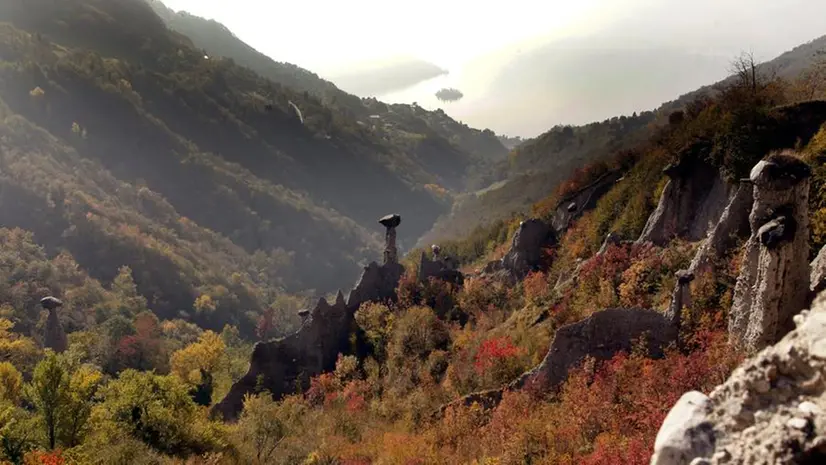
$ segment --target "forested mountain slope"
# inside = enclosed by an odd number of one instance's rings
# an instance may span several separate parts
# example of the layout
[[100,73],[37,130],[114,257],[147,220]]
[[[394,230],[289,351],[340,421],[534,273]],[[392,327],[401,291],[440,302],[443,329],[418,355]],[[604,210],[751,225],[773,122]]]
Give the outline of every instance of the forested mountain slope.
[[[401,211],[414,220],[403,231],[402,243],[410,244],[449,205],[439,187],[461,177],[473,157],[438,134],[446,125],[414,119],[435,142],[437,153],[454,151],[459,162],[452,165],[429,163],[435,152],[402,145],[394,135],[407,131],[377,131],[365,127],[348,110],[325,106],[316,96],[268,81],[227,59],[205,57],[187,38],[170,31],[145,2],[138,0],[56,2],[37,0],[30,2],[4,2],[0,7],[0,20],[9,22],[2,26],[0,92],[10,111],[41,127],[77,153],[78,157],[170,205],[168,213],[223,235],[247,256],[264,254],[290,269],[272,280],[296,291],[311,288],[327,291],[350,284],[358,261],[376,255],[378,248],[373,229],[376,218],[390,211]],[[191,306],[191,293],[169,304],[177,309]],[[150,272],[138,285],[148,296],[153,286]],[[99,266],[101,278],[111,278],[112,268]],[[52,245],[63,245],[59,230]],[[16,225],[17,219],[8,215],[5,224]],[[398,112],[415,114],[415,109],[401,108]],[[410,135],[427,141],[429,136]],[[169,285],[181,292],[186,287]]]
[[266,78],[290,88],[316,96],[324,105],[338,110],[359,122],[377,137],[391,144],[402,146],[411,157],[428,172],[436,175],[442,184],[452,189],[463,189],[467,174],[474,181],[474,173],[481,171],[477,165],[504,159],[508,151],[491,131],[474,129],[457,122],[441,111],[428,111],[413,105],[386,105],[373,99],[363,99],[343,91],[330,82],[309,71],[289,63],[277,62],[243,42],[222,24],[183,12],[174,12],[158,0],[147,1],[171,29],[187,36],[199,48],[216,57],[226,57]]

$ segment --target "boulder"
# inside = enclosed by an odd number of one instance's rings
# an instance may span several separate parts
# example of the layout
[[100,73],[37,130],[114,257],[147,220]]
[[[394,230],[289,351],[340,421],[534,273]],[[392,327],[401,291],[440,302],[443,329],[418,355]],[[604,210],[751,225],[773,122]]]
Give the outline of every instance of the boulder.
[[694,458],[709,456],[714,448],[715,438],[712,426],[705,415],[708,407],[708,396],[696,391],[692,391],[683,395],[667,415],[661,428],[656,437],[651,465],[672,465],[684,463],[689,465]]
[[806,306],[809,293],[810,270],[801,263],[808,263],[809,249],[809,229],[808,202],[810,169],[806,163],[789,154],[775,154],[757,164],[751,172],[750,180],[753,184],[753,205],[749,218],[752,233],[744,248],[743,260],[735,289],[733,306],[730,313],[729,328],[731,342],[749,351],[755,351],[776,342],[793,328],[792,317]]
[[821,294],[815,301],[811,311],[803,311],[794,318],[795,328],[774,345],[767,347],[735,370],[726,382],[713,390],[706,399],[700,393],[689,393],[681,399],[668,415],[657,437],[652,465],[728,464],[781,465],[826,463],[826,376],[826,294]]

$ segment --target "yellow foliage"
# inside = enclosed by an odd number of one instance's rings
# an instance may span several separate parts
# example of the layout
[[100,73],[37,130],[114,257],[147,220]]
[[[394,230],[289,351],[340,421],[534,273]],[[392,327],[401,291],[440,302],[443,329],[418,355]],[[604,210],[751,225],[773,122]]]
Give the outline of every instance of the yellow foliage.
[[183,381],[193,384],[198,384],[201,382],[200,375],[201,370],[208,373],[214,373],[223,361],[226,351],[226,347],[220,335],[212,331],[206,331],[199,338],[198,342],[193,343],[186,347],[173,353],[170,361],[172,373],[179,377]]
[[16,366],[25,366],[37,358],[38,350],[33,340],[29,338],[10,332],[14,326],[13,322],[5,318],[0,318],[0,361],[10,362]]
[[0,401],[5,401],[15,405],[19,400],[22,387],[22,375],[10,362],[2,362],[0,365]]
[[203,294],[197,298],[194,304],[195,309],[200,312],[207,311],[211,312],[216,310],[217,304],[209,294]]

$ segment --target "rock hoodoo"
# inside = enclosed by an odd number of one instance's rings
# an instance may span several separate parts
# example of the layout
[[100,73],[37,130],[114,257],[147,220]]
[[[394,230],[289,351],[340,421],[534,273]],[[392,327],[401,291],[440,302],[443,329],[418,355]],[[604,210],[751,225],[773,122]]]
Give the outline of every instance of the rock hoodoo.
[[312,310],[302,311],[302,326],[298,331],[286,337],[255,345],[247,373],[233,385],[224,399],[213,408],[213,414],[228,420],[236,420],[243,407],[244,395],[266,389],[277,399],[289,394],[306,390],[312,377],[334,369],[339,353],[349,353],[352,349],[349,337],[354,326],[354,315],[362,303],[370,301],[387,301],[396,299],[395,291],[405,268],[398,262],[395,241],[395,228],[401,223],[400,215],[390,215],[381,219],[380,223],[387,228],[383,265],[372,262],[365,268],[360,279],[347,298],[339,291],[334,304],[330,305],[325,299],[321,299]]
[[41,306],[48,311],[48,315],[44,335],[44,347],[51,349],[55,352],[59,353],[65,351],[68,347],[67,337],[58,316],[57,309],[63,306],[63,302],[52,296],[47,296],[40,300]]
[[586,357],[592,357],[598,361],[608,360],[619,352],[632,350],[635,343],[644,338],[649,355],[653,357],[662,356],[664,348],[677,339],[677,330],[665,316],[655,310],[614,308],[600,311],[579,322],[567,325],[558,329],[548,352],[541,364],[515,381],[510,387],[521,388],[528,384],[539,385],[545,390],[554,390],[565,381],[570,370],[583,362]]
[[380,219],[379,221],[386,229],[386,241],[384,255],[384,264],[394,263],[398,263],[398,251],[396,245],[396,227],[400,226],[401,218],[398,214],[391,214]]
[[668,415],[656,438],[651,465],[730,464],[771,465],[814,464],[826,463],[826,350],[826,294],[820,294],[810,311],[804,311],[793,318],[796,328],[775,345],[767,348],[735,370],[728,380],[707,396],[698,392],[689,392],[682,397]]
[[809,229],[808,204],[810,168],[804,162],[789,154],[775,154],[757,164],[751,172],[750,180],[753,184],[754,203],[749,216],[751,235],[744,248],[743,262],[735,289],[734,300],[730,315],[729,328],[731,342],[750,350],[758,350],[777,341],[793,328],[792,317],[806,306],[809,291],[810,271],[808,266],[809,246]]
[[717,222],[730,199],[730,187],[721,177],[716,169],[703,162],[690,160],[683,160],[667,167],[663,172],[669,179],[662,193],[657,207],[650,217],[637,243],[650,242],[662,246],[678,237],[693,241],[702,239]]

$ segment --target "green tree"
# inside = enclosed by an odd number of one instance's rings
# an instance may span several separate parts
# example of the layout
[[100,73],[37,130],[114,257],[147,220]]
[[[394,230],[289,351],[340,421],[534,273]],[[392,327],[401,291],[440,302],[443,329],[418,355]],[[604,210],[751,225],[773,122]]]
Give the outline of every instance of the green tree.
[[245,461],[258,465],[273,463],[274,456],[281,442],[302,424],[302,419],[306,414],[306,406],[294,398],[288,398],[280,403],[273,402],[270,392],[263,392],[256,395],[247,395],[244,400],[244,408],[238,423],[237,432],[238,442],[241,446]]
[[58,440],[67,447],[73,447],[79,445],[89,430],[89,422],[96,395],[102,383],[102,374],[97,370],[88,366],[81,366],[71,373],[68,388],[58,421]]
[[4,401],[14,405],[18,403],[20,396],[23,382],[21,373],[9,362],[2,362],[0,365],[0,401]]
[[187,386],[175,376],[162,376],[149,372],[142,372],[129,369],[122,372],[117,380],[110,382],[103,391],[105,401],[99,405],[98,410],[101,428],[114,430],[113,435],[122,434],[142,442],[153,449],[162,453],[173,455],[185,455],[208,451],[209,447],[197,433],[199,423],[195,404],[188,394]]
[[61,412],[67,402],[67,398],[69,387],[69,376],[57,355],[52,350],[47,350],[46,356],[35,368],[32,380],[26,390],[26,397],[37,409],[42,426],[45,431],[50,449],[54,449],[57,441],[58,425]]
[[127,316],[133,316],[147,309],[147,300],[138,291],[131,268],[127,266],[122,266],[119,270],[118,274],[114,279],[112,283],[112,291],[118,295],[120,302],[120,308]]

